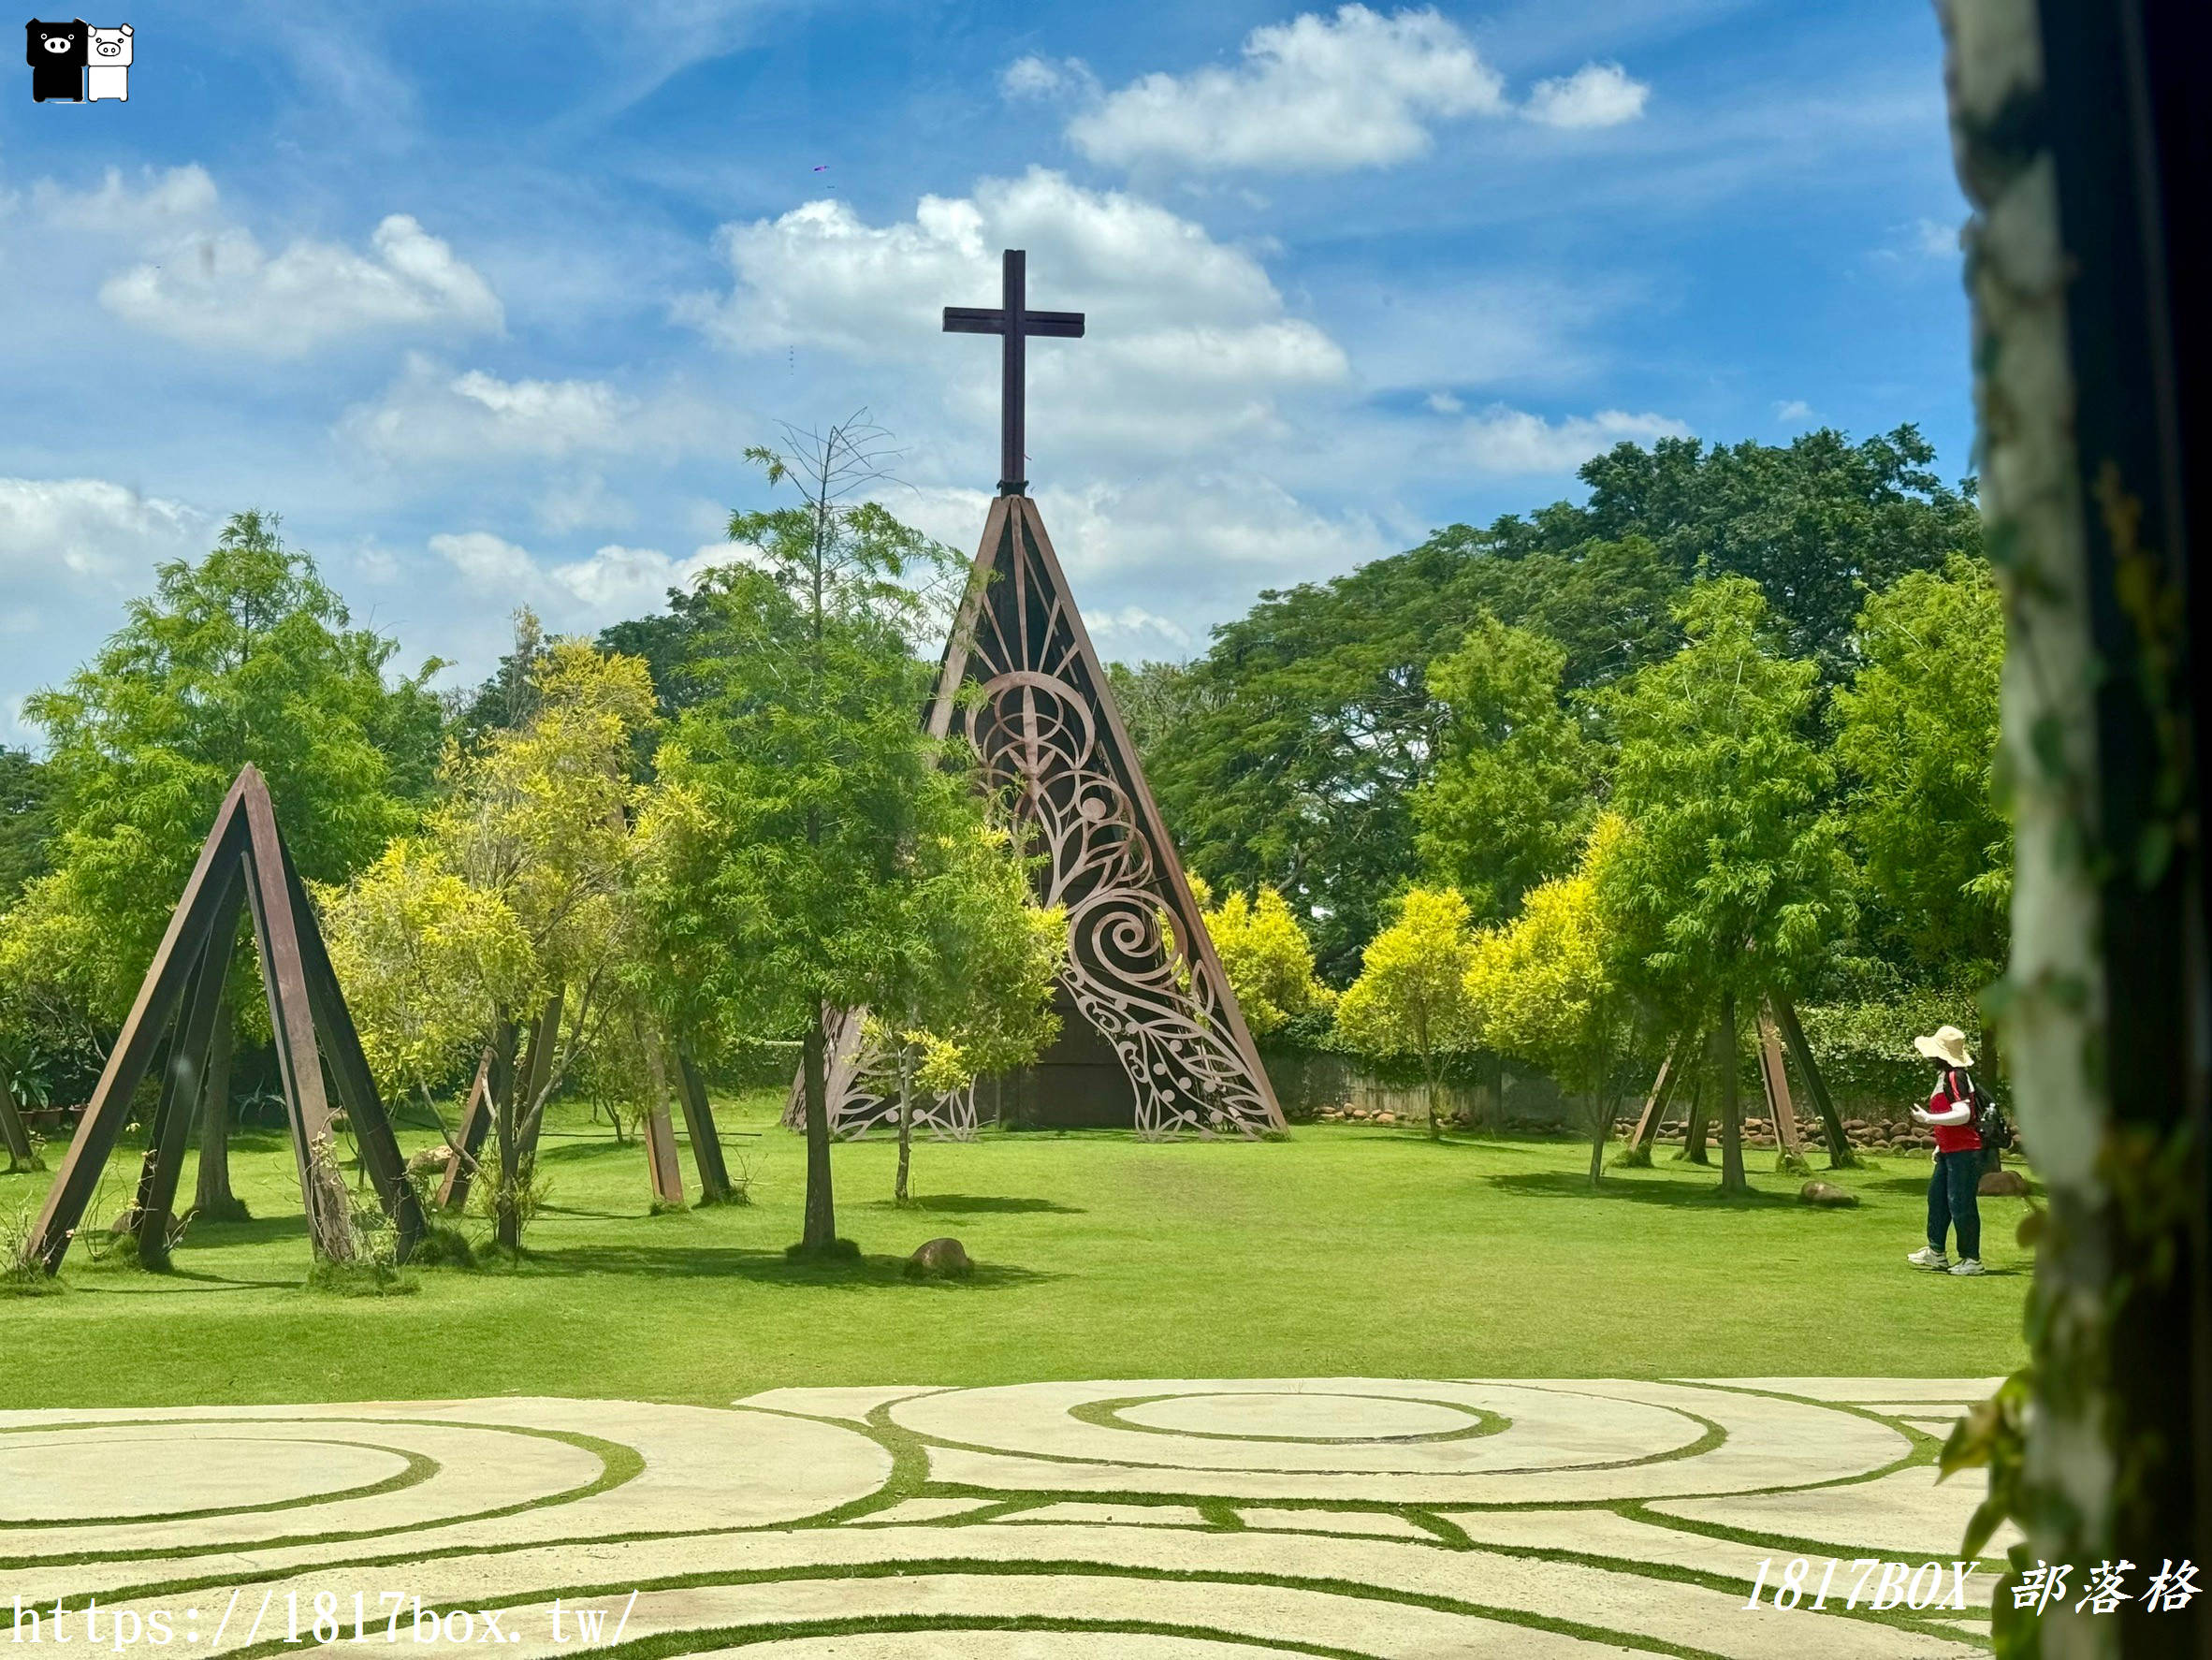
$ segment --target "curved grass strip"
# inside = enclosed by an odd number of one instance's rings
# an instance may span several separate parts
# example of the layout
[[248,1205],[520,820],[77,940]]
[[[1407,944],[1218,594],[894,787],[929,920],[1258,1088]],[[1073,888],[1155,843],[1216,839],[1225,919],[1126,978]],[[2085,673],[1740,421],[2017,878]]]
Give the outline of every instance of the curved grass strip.
[[727,1648],[748,1648],[774,1642],[819,1638],[909,1633],[997,1631],[1099,1635],[1165,1636],[1315,1656],[1321,1660],[1388,1660],[1369,1652],[1280,1638],[1257,1638],[1230,1630],[1144,1621],[1109,1620],[1084,1621],[1043,1617],[964,1618],[915,1615],[861,1617],[846,1620],[791,1622],[727,1628],[722,1632],[689,1632],[665,1635],[594,1652],[594,1660],[671,1660]]
[[[403,1469],[376,1482],[271,1501],[176,1511],[108,1517],[7,1518],[0,1525],[9,1528],[66,1528],[182,1522],[249,1513],[262,1513],[357,1500],[407,1489],[426,1481],[442,1468],[435,1459],[397,1447],[332,1437],[299,1437],[287,1444],[298,1446],[337,1446],[386,1453],[402,1460]],[[23,1433],[24,1429],[45,1429],[63,1426],[22,1426],[0,1433]]]
[[[602,1473],[590,1481],[529,1501],[432,1519],[415,1524],[415,1529],[462,1525],[574,1503],[634,1480],[646,1468],[643,1456],[628,1446],[581,1432],[550,1430],[532,1426],[440,1420],[440,1426],[511,1434],[562,1442],[600,1458]],[[218,1546],[196,1544],[158,1549],[45,1553],[0,1559],[0,1570],[118,1561],[153,1561],[390,1536],[401,1529],[383,1527],[284,1535],[245,1541],[226,1541]],[[265,1422],[298,1424],[298,1419],[254,1417],[224,1419],[225,1423]],[[336,1420],[404,1427],[423,1420],[362,1419]],[[126,1420],[169,1426],[179,1420]]]
[[[1203,1398],[1186,1394],[1164,1393],[1078,1403],[1069,1408],[1068,1416],[1089,1425],[1128,1433],[1145,1434],[1202,1441],[1215,1440],[1255,1444],[1398,1446],[1465,1440],[1496,1434],[1509,1427],[1511,1420],[1497,1413],[1463,1404],[1409,1396],[1386,1397],[1394,1401],[1410,1401],[1452,1411],[1475,1420],[1464,1429],[1395,1436],[1309,1436],[1228,1434],[1172,1429],[1128,1420],[1119,1415],[1132,1408],[1161,1403]],[[1317,1391],[1298,1398],[1365,1401],[1381,1398],[1330,1391]]]
[[[1628,1405],[1688,1420],[1701,1427],[1701,1434],[1689,1442],[1653,1453],[1565,1464],[1515,1465],[1455,1471],[1340,1469],[1323,1467],[1269,1468],[1260,1466],[1188,1464],[1107,1453],[1057,1452],[1029,1448],[987,1445],[938,1431],[898,1428],[918,1437],[924,1446],[997,1459],[1105,1469],[1114,1467],[1220,1476],[1248,1475],[1273,1478],[1353,1478],[1385,1483],[1394,1479],[1479,1478],[1513,1476],[1535,1476],[1628,1468],[1701,1456],[1727,1441],[1727,1430],[1717,1421],[1681,1404],[1643,1402],[1585,1389],[1556,1388],[1548,1379],[1507,1382],[1503,1387],[1539,1390],[1548,1394],[1585,1398],[1611,1406]],[[1327,1447],[1332,1443],[1277,1436],[1200,1436],[1114,1420],[1104,1423],[1084,1414],[1084,1402],[1077,1401],[1065,1407],[1065,1415],[1089,1426],[1159,1434],[1169,1440],[1217,1440],[1226,1445],[1270,1441],[1303,1447]],[[949,1396],[1011,1387],[985,1385],[974,1390],[948,1389],[885,1404],[887,1411],[921,1399],[934,1402]],[[1377,1448],[1414,1443],[1411,1439],[1346,1439],[1332,1444],[1351,1448]],[[1192,1398],[1189,1394],[1119,1398],[1112,1404]],[[1453,1379],[1445,1381],[1477,1387],[1492,1379]],[[1516,1420],[1507,1418],[1493,1434],[1512,1429]],[[1394,1400],[1414,1398],[1386,1394],[1373,1398]],[[1813,1405],[1789,1397],[1773,1397],[1799,1405]],[[1472,1437],[1456,1434],[1434,1439],[1454,1440]],[[1462,1410],[1487,1411],[1455,1403]],[[1223,1391],[1209,1389],[1192,1393],[1210,1394]]]
[[[1359,1602],[1397,1605],[1570,1637],[1582,1641],[1694,1660],[1727,1660],[1725,1655],[1653,1637],[1509,1608],[1332,1578],[1277,1573],[1158,1569],[1073,1560],[979,1561],[969,1558],[919,1557],[852,1564],[685,1575],[658,1580],[562,1586],[558,1593],[563,1600],[580,1604],[640,1594],[709,1586],[789,1583],[831,1580],[911,1579],[931,1576],[1115,1579],[1179,1584],[1235,1584],[1312,1593]],[[633,1660],[703,1653],[767,1627],[740,1625],[660,1634],[592,1652],[593,1660]],[[266,1660],[300,1652],[298,1645],[279,1638],[226,1651],[222,1660]],[[498,1610],[535,1606],[556,1594],[549,1587],[529,1593],[472,1598],[475,1609]],[[955,1628],[980,1628],[982,1622],[961,1616]]]

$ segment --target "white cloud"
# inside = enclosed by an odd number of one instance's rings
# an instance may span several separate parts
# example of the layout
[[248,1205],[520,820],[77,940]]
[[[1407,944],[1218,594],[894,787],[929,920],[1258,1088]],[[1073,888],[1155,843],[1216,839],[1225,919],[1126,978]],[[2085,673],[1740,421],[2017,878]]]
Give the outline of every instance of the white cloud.
[[779,352],[791,344],[824,347],[863,364],[923,366],[955,412],[976,427],[996,424],[997,356],[987,342],[945,339],[939,322],[945,303],[987,303],[997,297],[1000,247],[1026,247],[1033,273],[1032,306],[1085,312],[1086,338],[1031,347],[1028,363],[1035,402],[1054,409],[1056,436],[1159,455],[1276,426],[1278,399],[1348,379],[1346,355],[1319,328],[1288,314],[1271,279],[1249,253],[1214,241],[1200,226],[1126,193],[1087,191],[1052,170],[1033,169],[1019,180],[982,180],[968,198],[922,197],[911,221],[872,226],[842,201],[812,201],[776,219],[724,226],[717,240],[736,279],[727,296],[692,296],[677,313],[719,342],[745,352]]
[[[1162,641],[1176,648],[1176,656],[1187,656],[1195,643],[1189,631],[1170,619],[1156,614],[1138,605],[1128,604],[1116,609],[1096,611],[1084,614],[1084,625],[1107,659],[1143,655],[1143,643],[1149,640]],[[1126,652],[1118,648],[1128,642],[1136,648]]]
[[1526,118],[1541,124],[1568,129],[1610,127],[1638,118],[1643,112],[1651,90],[1648,84],[1632,80],[1619,64],[1590,63],[1569,77],[1541,80],[1533,88],[1522,112]]
[[1531,413],[1496,403],[1466,418],[1455,436],[1455,444],[1468,464],[1482,472],[1501,475],[1568,474],[1586,460],[1623,441],[1647,444],[1661,437],[1689,437],[1689,429],[1679,420],[1655,415],[1607,410],[1589,416],[1572,416],[1553,422]]
[[204,554],[213,529],[211,516],[184,502],[146,495],[109,480],[88,477],[51,479],[0,477],[0,706],[18,743],[36,738],[19,722],[22,697],[41,684],[53,684],[69,673],[80,656],[116,627],[122,599],[147,587],[153,566],[167,560]]
[[84,477],[47,480],[0,477],[0,633],[25,633],[44,626],[40,596],[93,593],[104,598],[130,590],[154,563],[196,546],[211,528],[209,516],[182,502],[145,495],[107,480]]
[[1773,406],[1774,419],[1781,423],[1795,423],[1810,420],[1813,414],[1811,405],[1802,399],[1777,400]]
[[164,259],[141,264],[109,280],[99,292],[103,304],[130,323],[189,343],[276,357],[300,357],[344,336],[368,331],[429,328],[497,331],[504,325],[501,303],[479,274],[409,214],[391,214],[378,225],[368,255],[336,243],[300,239],[271,257],[249,231],[237,226],[196,231],[168,244]]
[[1438,414],[1454,415],[1463,413],[1464,405],[1460,398],[1446,389],[1429,393],[1424,401],[1428,408]]
[[1032,54],[1016,59],[1000,75],[1001,95],[1013,99],[1043,99],[1071,94],[1094,95],[1098,89],[1096,78],[1082,59],[1072,58],[1057,61]]
[[1912,240],[1918,252],[1931,258],[1942,259],[1957,259],[1961,254],[1960,228],[1958,225],[1923,217],[1915,222]]
[[1067,137],[1089,159],[1120,167],[1159,161],[1201,170],[1341,171],[1406,160],[1429,149],[1431,122],[1506,110],[1502,80],[1456,25],[1431,8],[1382,14],[1351,3],[1330,18],[1313,13],[1253,30],[1243,44],[1243,63],[1235,67],[1210,66],[1181,76],[1155,72],[1107,95],[1071,120]]
[[60,228],[125,237],[144,242],[214,223],[217,215],[218,193],[211,177],[196,163],[157,172],[150,167],[142,169],[138,187],[126,183],[119,168],[108,167],[99,187],[89,192],[72,192],[49,180],[39,180],[32,188],[32,204],[51,224]]
[[645,440],[640,401],[602,380],[502,380],[482,371],[454,371],[424,354],[409,353],[400,377],[374,400],[351,407],[341,418],[338,430],[350,442],[387,460],[469,463],[488,455],[546,458],[624,451]]
[[429,539],[429,549],[456,571],[464,588],[483,596],[496,596],[502,607],[531,604],[556,632],[591,632],[621,619],[661,609],[668,588],[684,586],[706,567],[730,561],[739,552],[727,544],[703,546],[680,561],[656,549],[607,545],[580,560],[546,562],[521,546],[488,531],[435,534]]

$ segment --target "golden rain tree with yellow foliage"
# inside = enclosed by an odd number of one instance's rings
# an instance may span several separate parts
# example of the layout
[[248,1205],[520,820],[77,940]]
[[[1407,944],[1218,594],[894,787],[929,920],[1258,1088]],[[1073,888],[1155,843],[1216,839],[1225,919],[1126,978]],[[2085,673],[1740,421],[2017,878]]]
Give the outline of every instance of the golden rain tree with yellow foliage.
[[651,981],[634,893],[642,842],[637,827],[649,788],[633,778],[633,742],[655,723],[654,688],[643,659],[603,654],[580,640],[556,641],[531,670],[536,704],[521,727],[489,731],[474,748],[450,747],[442,770],[448,794],[418,838],[402,840],[324,905],[333,960],[382,1083],[423,1088],[488,1046],[496,1169],[479,1185],[501,1248],[516,1252],[537,1192],[533,1154],[546,1103],[577,1065],[610,1047],[652,1042],[641,1016]]
[[1594,1187],[1602,1181],[1604,1149],[1617,1117],[1635,1035],[1634,1008],[1608,968],[1604,913],[1599,903],[1599,879],[1628,830],[1624,819],[1607,813],[1595,822],[1574,873],[1528,890],[1517,919],[1477,936],[1464,983],[1477,1042],[1489,1049],[1527,1061],[1584,1099],[1592,1144],[1590,1178]]
[[1263,1037],[1302,1015],[1331,1010],[1338,995],[1316,977],[1313,947],[1283,895],[1273,886],[1261,884],[1255,899],[1232,890],[1217,908],[1211,905],[1211,889],[1194,873],[1188,879],[1226,976],[1255,1038]]
[[1372,939],[1362,954],[1361,973],[1337,1004],[1337,1029],[1355,1052],[1376,1060],[1411,1058],[1418,1063],[1424,1085],[1431,1138],[1441,1137],[1438,1092],[1442,1062],[1449,1055],[1474,1046],[1477,1039],[1475,1010],[1465,983],[1476,953],[1466,901],[1456,890],[1415,888],[1402,896],[1395,918]]

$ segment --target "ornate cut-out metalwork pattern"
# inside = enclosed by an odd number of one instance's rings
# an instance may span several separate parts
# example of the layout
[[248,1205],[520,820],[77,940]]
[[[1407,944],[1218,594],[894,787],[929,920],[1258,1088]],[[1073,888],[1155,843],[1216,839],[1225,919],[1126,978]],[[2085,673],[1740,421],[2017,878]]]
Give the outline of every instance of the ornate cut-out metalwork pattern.
[[[858,1140],[880,1129],[895,1135],[899,1122],[896,1066],[869,1031],[860,1012],[848,1012],[832,1024],[830,1068],[826,1082],[832,1133],[841,1138]],[[979,1120],[973,1082],[966,1089],[943,1095],[915,1089],[910,1098],[910,1130],[937,1141],[974,1141]],[[791,1129],[804,1129],[803,1077],[793,1079],[782,1123]]]
[[[1033,833],[1041,900],[1066,909],[1070,940],[1062,978],[1075,1011],[1107,1041],[1133,1085],[1136,1127],[1142,1135],[1258,1133],[1283,1124],[1278,1106],[1119,720],[1034,504],[1025,496],[1001,496],[994,504],[961,619],[947,651],[930,724],[939,735],[966,735],[980,760],[985,783]],[[895,1093],[882,1090],[882,1061],[870,1056],[859,1015],[848,1012],[834,1038],[829,1092],[834,1132],[853,1136],[895,1119]],[[973,1093],[964,1101],[931,1101],[925,1119],[936,1133],[973,1133]],[[804,1121],[795,1083],[786,1121]]]
[[[971,597],[963,663],[949,658],[939,716],[947,731],[963,726],[980,759],[987,786],[1003,793],[1036,836],[1041,899],[1066,909],[1070,930],[1065,983],[1077,1009],[1113,1046],[1135,1087],[1137,1129],[1147,1135],[1232,1130],[1254,1134],[1282,1120],[1118,720],[1033,503],[1015,496],[1002,500],[978,564],[990,578]],[[965,701],[954,695],[963,683],[981,689]]]

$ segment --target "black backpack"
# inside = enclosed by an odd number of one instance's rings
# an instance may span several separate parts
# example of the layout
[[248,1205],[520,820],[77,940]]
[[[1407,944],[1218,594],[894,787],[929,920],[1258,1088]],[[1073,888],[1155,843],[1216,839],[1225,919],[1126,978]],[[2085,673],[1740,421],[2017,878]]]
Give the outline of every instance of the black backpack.
[[2012,1127],[1996,1101],[1985,1091],[1971,1072],[1961,1069],[1954,1069],[1951,1074],[1953,1094],[1956,1099],[1962,1083],[1979,1138],[1985,1150],[2001,1151],[2013,1146],[2015,1138]]

